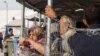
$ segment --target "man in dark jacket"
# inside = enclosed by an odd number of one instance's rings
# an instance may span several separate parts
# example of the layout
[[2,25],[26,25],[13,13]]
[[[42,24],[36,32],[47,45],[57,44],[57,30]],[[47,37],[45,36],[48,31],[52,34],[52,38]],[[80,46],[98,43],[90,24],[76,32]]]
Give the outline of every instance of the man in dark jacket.
[[[86,31],[88,32],[79,32],[74,35],[74,36],[69,38],[69,43],[72,50],[73,48],[74,54],[76,56],[100,56],[100,31],[93,31],[95,32],[91,31]],[[98,28],[96,26],[96,25],[91,26],[94,27]],[[100,25],[98,25],[99,27],[100,29]],[[91,29],[93,29],[92,27]]]
[[87,31],[83,32],[79,32],[74,35],[73,37],[69,38],[69,43],[72,50],[73,48],[74,54],[74,56],[100,56],[100,24],[96,23],[100,20],[97,19],[100,18],[100,16],[97,15],[100,15],[98,12],[100,11],[98,9],[93,7],[88,7],[90,8],[86,8],[88,9],[84,12],[86,12],[85,17],[85,21],[86,19],[85,24],[86,24],[88,28],[87,27]]

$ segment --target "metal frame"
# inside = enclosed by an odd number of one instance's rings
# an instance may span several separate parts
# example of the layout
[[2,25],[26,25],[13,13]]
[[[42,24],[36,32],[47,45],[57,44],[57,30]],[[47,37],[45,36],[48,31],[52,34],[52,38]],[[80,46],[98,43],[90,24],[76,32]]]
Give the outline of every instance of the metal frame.
[[[51,20],[49,17],[47,20],[47,40],[46,44],[47,42],[46,47],[46,52],[45,56],[51,56],[50,53],[50,36],[51,38],[50,34],[50,30],[51,26],[50,28]],[[48,0],[48,5],[51,6],[52,6],[52,0]]]
[[21,37],[24,37],[24,33],[25,23],[25,17],[24,19],[25,13],[25,0],[21,0],[23,1],[22,4],[23,4],[22,7],[22,20],[21,31]]

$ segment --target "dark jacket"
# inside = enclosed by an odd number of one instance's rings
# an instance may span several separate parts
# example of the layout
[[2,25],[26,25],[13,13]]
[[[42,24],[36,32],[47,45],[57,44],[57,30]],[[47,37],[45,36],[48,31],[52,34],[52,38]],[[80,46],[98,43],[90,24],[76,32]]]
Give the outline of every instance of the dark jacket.
[[[96,31],[94,35],[94,31],[93,34],[90,30],[90,32],[79,32],[77,33],[73,36],[68,39],[68,43],[69,43],[71,48],[74,52],[74,56],[100,56],[100,31]],[[100,28],[100,25],[92,25],[88,28],[93,29]],[[89,36],[89,34],[90,34],[90,35]]]
[[14,34],[9,35],[11,34],[7,34],[4,39],[4,42],[7,38],[8,39],[12,36],[14,36]]

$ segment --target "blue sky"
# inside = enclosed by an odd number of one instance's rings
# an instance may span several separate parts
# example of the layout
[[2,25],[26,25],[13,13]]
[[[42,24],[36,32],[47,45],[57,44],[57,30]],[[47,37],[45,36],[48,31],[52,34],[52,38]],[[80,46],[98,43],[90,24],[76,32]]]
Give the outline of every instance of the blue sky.
[[20,10],[21,8],[21,3],[20,5],[17,1],[16,3],[16,0],[0,0],[0,10],[6,10],[6,4],[3,2],[6,1],[8,2],[8,9],[11,10]]

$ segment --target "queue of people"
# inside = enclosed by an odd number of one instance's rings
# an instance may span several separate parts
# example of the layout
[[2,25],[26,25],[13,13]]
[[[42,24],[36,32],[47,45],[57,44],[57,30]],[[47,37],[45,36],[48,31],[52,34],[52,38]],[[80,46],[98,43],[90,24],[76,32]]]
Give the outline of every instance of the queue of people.
[[[66,23],[62,21],[61,20],[63,19],[60,19],[61,22],[65,24],[64,26],[59,25],[63,28],[59,28],[62,30],[59,32],[64,32],[62,33],[66,35],[63,35],[66,36],[66,37],[64,37],[65,39],[64,40],[68,43],[63,43],[63,40],[62,42],[64,50],[66,50],[67,53],[64,54],[64,56],[99,56],[100,54],[100,47],[99,49],[100,45],[99,46],[100,42],[100,39],[99,41],[100,37],[100,31],[95,31],[96,32],[98,32],[98,34],[91,34],[91,33],[95,32],[94,31],[92,32],[88,32],[89,31],[84,32],[77,32],[76,30],[69,33],[73,34],[70,36],[69,35],[71,34],[69,34],[66,32],[70,30],[67,28],[71,28],[70,27],[67,26],[71,26],[68,24],[71,24],[72,25],[73,24],[66,22],[68,23]],[[99,22],[98,18],[100,18],[98,15],[99,15],[99,9],[98,12],[95,8],[95,10],[91,10],[95,7],[92,8],[91,6],[89,9],[87,7],[87,9],[85,12],[84,10],[85,14],[84,16],[83,14],[83,18],[79,18],[79,20],[83,21],[84,24],[87,25],[88,28],[91,29],[100,29],[100,24],[96,23]],[[47,16],[48,16],[53,19],[56,19],[57,21],[57,16],[53,8],[49,6],[47,6],[46,8],[46,12],[45,10]],[[90,9],[91,13],[89,15],[87,12],[88,9],[88,12]],[[91,36],[87,34],[87,32],[90,33],[90,34],[92,35]],[[67,39],[65,38],[68,37],[69,36],[69,38]],[[73,30],[75,27],[72,28]],[[86,20],[83,20],[84,19]],[[64,30],[65,29],[67,30]],[[67,35],[68,34],[68,36]]]
[[[51,20],[55,20],[55,21],[59,22],[59,36],[60,34],[59,39],[60,37],[61,41],[60,47],[61,45],[63,52],[62,50],[63,54],[59,56],[99,56],[100,54],[100,31],[87,31],[81,32],[83,31],[77,31],[76,28],[76,23],[74,23],[78,20],[74,21],[75,19],[72,17],[65,15],[67,16],[61,16],[61,18],[58,18],[56,13],[52,7],[48,6],[47,5],[45,9],[45,13],[49,18],[50,16]],[[38,26],[31,28],[28,33],[29,33],[27,37],[25,38],[20,39],[19,44],[19,46],[21,50],[26,49],[28,50],[26,51],[30,51],[30,53],[34,52],[34,51],[40,55],[37,56],[44,56],[46,52],[45,49],[46,51],[45,47],[46,37],[45,37],[43,28],[39,26]],[[85,13],[83,14],[81,18],[79,18],[80,22],[81,20],[86,27],[87,25],[87,29],[100,29],[100,24],[96,23],[96,22],[100,21],[97,19],[95,19],[99,17],[97,16],[96,16],[92,13],[97,13],[98,15],[98,12],[95,12],[95,9],[94,11],[92,10],[91,9],[91,14]],[[93,34],[94,32],[99,33],[97,34]],[[91,36],[87,34],[87,33],[91,34]],[[29,53],[28,56],[30,56]],[[88,10],[84,11],[85,12]],[[90,8],[92,9],[92,7]],[[52,43],[51,44],[52,46]],[[59,46],[58,47],[59,49]]]

